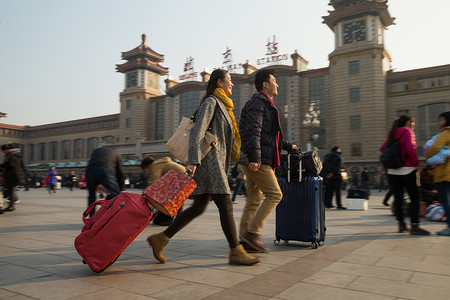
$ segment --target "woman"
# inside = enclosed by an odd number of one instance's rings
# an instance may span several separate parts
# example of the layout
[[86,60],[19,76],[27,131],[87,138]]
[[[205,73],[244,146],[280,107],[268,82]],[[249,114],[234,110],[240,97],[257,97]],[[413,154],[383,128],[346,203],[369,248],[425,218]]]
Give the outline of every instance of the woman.
[[[253,265],[261,260],[247,253],[238,242],[235,223],[233,215],[233,207],[230,195],[230,188],[228,184],[227,174],[231,159],[236,162],[239,160],[240,138],[235,119],[232,111],[234,107],[232,101],[229,97],[232,93],[233,84],[229,74],[221,69],[217,69],[212,72],[208,83],[206,94],[197,110],[195,123],[190,132],[189,153],[187,171],[191,173],[197,184],[197,189],[193,192],[194,200],[193,205],[179,214],[172,224],[163,232],[151,236],[146,240],[153,249],[153,253],[156,259],[163,263],[167,260],[162,254],[165,247],[172,237],[192,220],[203,213],[210,200],[214,201],[219,211],[221,225],[230,247],[229,264]],[[208,129],[218,138],[217,145],[201,160],[200,144]]]
[[[438,190],[439,200],[443,206],[447,217],[447,228],[437,232],[437,234],[442,235],[450,236],[450,207],[449,203],[450,185],[450,159],[446,159],[444,163],[435,165],[434,177],[434,181]],[[426,154],[426,157],[429,158],[438,153],[441,148],[445,146],[450,146],[450,110],[439,115],[439,125],[441,130],[440,134],[435,141],[431,146]]]
[[410,233],[413,235],[429,235],[429,232],[419,227],[419,199],[418,188],[416,178],[416,173],[419,166],[419,162],[416,151],[416,144],[415,135],[413,130],[415,123],[413,118],[407,115],[402,115],[394,121],[389,133],[388,138],[380,148],[380,152],[383,152],[384,146],[393,144],[397,139],[399,144],[401,158],[404,162],[402,167],[395,169],[387,169],[388,178],[394,193],[394,200],[396,215],[398,222],[400,233],[407,231],[408,229],[404,221],[403,198],[403,190],[405,187],[410,197],[411,205],[411,228]]
[[56,176],[57,174],[56,169],[54,166],[50,168],[48,172],[48,192],[51,193],[51,192],[56,193],[56,189],[55,191],[57,181]]
[[21,151],[19,148],[15,148],[13,144],[6,144],[2,145],[1,149],[4,154],[4,163],[0,167],[4,169],[4,195],[5,199],[8,199],[9,203],[8,207],[3,210],[7,211],[11,211],[15,210],[15,204],[18,200],[15,189],[15,186],[25,184],[25,171],[22,158]]

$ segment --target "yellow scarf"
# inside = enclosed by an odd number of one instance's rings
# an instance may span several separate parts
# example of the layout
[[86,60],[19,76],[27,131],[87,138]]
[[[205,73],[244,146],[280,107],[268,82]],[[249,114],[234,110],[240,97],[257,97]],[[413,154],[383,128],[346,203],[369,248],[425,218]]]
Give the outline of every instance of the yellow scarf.
[[237,162],[239,161],[241,143],[241,139],[239,133],[235,117],[233,113],[234,106],[232,100],[227,96],[222,88],[216,88],[213,93],[213,95],[219,98],[223,103],[232,121],[233,127],[234,136],[235,136],[232,154],[232,161]]

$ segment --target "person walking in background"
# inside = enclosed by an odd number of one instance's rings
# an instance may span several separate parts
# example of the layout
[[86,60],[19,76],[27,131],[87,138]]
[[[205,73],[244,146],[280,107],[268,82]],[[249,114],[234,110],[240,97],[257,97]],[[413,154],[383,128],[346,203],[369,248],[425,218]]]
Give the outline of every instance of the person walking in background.
[[[206,92],[196,112],[196,120],[190,132],[188,163],[186,170],[192,174],[197,186],[193,193],[194,201],[192,205],[177,216],[171,225],[164,231],[149,237],[147,241],[152,248],[154,257],[163,264],[167,260],[162,254],[164,249],[172,237],[195,218],[202,214],[211,200],[215,203],[219,211],[221,226],[230,247],[229,264],[253,265],[261,260],[247,253],[238,242],[228,179],[228,172],[231,160],[239,161],[240,138],[233,112],[233,102],[229,97],[232,93],[233,84],[229,73],[221,69],[216,69],[211,73]],[[201,158],[201,144],[208,129],[217,137],[217,143],[202,160]]]
[[47,176],[48,174],[48,186],[47,186],[49,194],[50,193],[56,193],[56,190],[55,190],[57,182],[57,177],[56,179],[57,173],[56,169],[53,165],[49,170]]
[[[94,150],[91,155],[86,171],[85,179],[88,191],[88,207],[96,201],[96,191],[98,185],[102,185],[110,195],[106,199],[111,199],[117,196],[123,188],[124,180],[124,174],[122,168],[122,162],[121,155],[112,149],[106,147],[102,147]],[[92,216],[96,211],[92,210],[90,215]]]
[[369,174],[367,166],[366,168],[365,166],[361,174],[361,189],[366,190],[366,191],[370,192],[369,179]]
[[71,170],[71,171],[68,177],[67,183],[70,190],[71,191],[73,191],[74,186],[76,186],[77,182],[77,177],[74,170]]
[[341,151],[340,147],[336,146],[331,149],[331,152],[324,157],[323,169],[322,173],[324,178],[325,184],[325,198],[324,200],[326,208],[331,208],[335,207],[332,204],[333,193],[335,193],[337,209],[346,209],[341,202],[341,193],[342,177],[340,171],[342,163],[341,155]]
[[233,193],[232,200],[233,204],[237,204],[236,197],[238,193],[242,190],[245,196],[247,196],[246,191],[246,177],[244,172],[244,168],[241,164],[237,164],[235,167],[237,172],[235,184],[235,188]]
[[[186,172],[186,168],[179,164],[175,162],[169,157],[165,157],[161,159],[156,160],[150,156],[146,156],[140,163],[140,168],[150,173],[150,177],[148,181],[148,185],[150,185],[170,170],[173,170],[180,174],[184,174]],[[164,226],[169,226],[173,221],[176,215],[172,217],[159,212],[153,220],[153,224]],[[177,213],[178,214],[182,213],[182,208],[181,206]]]
[[4,154],[4,161],[0,168],[4,169],[3,175],[4,183],[4,192],[3,194],[5,199],[8,203],[8,206],[1,211],[11,211],[15,210],[15,205],[18,200],[15,189],[17,185],[25,184],[25,170],[22,158],[21,150],[17,148],[12,144],[5,144],[0,148]]
[[[450,203],[449,205],[450,197],[450,160],[448,157],[443,164],[436,164],[434,170],[434,180],[437,190],[438,190],[439,200],[443,207],[447,218],[447,228],[437,232],[437,234],[442,235],[450,236]],[[441,130],[439,135],[426,153],[426,157],[429,158],[433,156],[439,152],[444,146],[450,147],[450,111],[439,114],[439,125]]]
[[391,145],[398,140],[400,154],[401,158],[404,162],[403,166],[397,169],[387,168],[388,177],[394,193],[395,200],[395,210],[399,228],[398,231],[401,233],[408,230],[406,223],[404,221],[404,210],[403,191],[405,187],[410,197],[411,205],[411,228],[410,233],[414,235],[430,235],[428,231],[419,227],[419,198],[416,173],[419,166],[419,162],[416,151],[416,141],[414,131],[413,131],[415,124],[414,118],[407,115],[400,115],[393,123],[388,135],[387,139],[380,148],[380,152],[383,152],[384,148]]
[[[276,178],[274,171],[280,164],[280,154],[282,150],[291,151],[298,150],[298,147],[284,140],[278,110],[273,100],[278,94],[278,86],[273,70],[263,69],[257,72],[255,76],[255,86],[257,91],[245,105],[242,110],[239,125],[239,130],[242,137],[241,151],[246,158],[242,162],[247,181],[247,199],[241,219],[240,228],[240,238],[246,250],[256,252],[269,252],[268,248],[262,243],[260,233],[267,218],[281,200],[282,193]],[[261,199],[264,193],[264,200]]]

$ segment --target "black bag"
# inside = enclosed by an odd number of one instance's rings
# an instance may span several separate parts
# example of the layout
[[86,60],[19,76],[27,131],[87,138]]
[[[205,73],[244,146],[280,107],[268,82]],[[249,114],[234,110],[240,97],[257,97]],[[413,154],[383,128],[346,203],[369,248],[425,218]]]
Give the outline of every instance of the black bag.
[[[322,163],[318,154],[316,150],[315,150],[302,153],[298,151],[287,154],[280,154],[280,166],[276,169],[275,173],[276,177],[288,178],[288,171],[290,171],[290,178],[299,178],[300,174],[299,166],[302,165],[302,177],[309,176],[319,176],[322,169]],[[302,162],[300,165],[300,161]]]
[[314,151],[310,151],[303,153],[303,165],[305,176],[319,176],[323,168],[322,163],[317,151],[313,150]]
[[404,133],[390,145],[386,144],[381,155],[380,156],[380,160],[385,168],[388,169],[396,169],[401,168],[404,164],[404,162],[401,157],[400,150],[399,140],[403,135]]

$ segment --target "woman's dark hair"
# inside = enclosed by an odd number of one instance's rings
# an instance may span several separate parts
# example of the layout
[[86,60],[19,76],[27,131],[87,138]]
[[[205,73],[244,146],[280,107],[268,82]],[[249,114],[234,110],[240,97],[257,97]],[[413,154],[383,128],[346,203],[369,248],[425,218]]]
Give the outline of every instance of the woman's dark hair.
[[446,126],[450,126],[450,111],[446,111],[446,112],[441,113],[439,116],[440,119],[441,117],[446,119],[445,127]]
[[201,103],[207,98],[211,95],[212,95],[214,91],[217,87],[217,83],[219,79],[224,80],[225,80],[225,77],[228,72],[222,69],[216,69],[211,73],[210,78],[208,82],[205,96],[201,99]]
[[395,119],[389,132],[387,141],[387,145],[391,145],[395,140],[395,135],[397,128],[402,127],[404,127],[408,121],[414,122],[414,118],[408,115],[402,115]]
[[274,70],[272,69],[264,69],[257,71],[257,72],[255,76],[255,81],[254,81],[256,89],[258,92],[262,91],[263,83],[264,82],[269,82],[270,78],[270,75],[274,75]]
[[340,149],[339,146],[334,146],[331,150],[332,152],[336,152]]
[[14,149],[15,147],[11,142],[10,144],[6,144],[2,145],[1,150],[4,151],[2,150],[7,150]]
[[151,165],[154,161],[154,160],[151,156],[147,156],[141,161],[140,165],[141,169],[144,169]]

